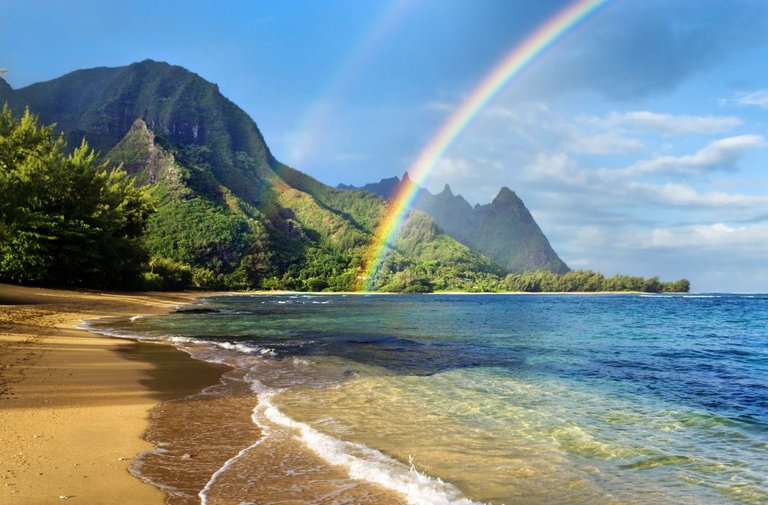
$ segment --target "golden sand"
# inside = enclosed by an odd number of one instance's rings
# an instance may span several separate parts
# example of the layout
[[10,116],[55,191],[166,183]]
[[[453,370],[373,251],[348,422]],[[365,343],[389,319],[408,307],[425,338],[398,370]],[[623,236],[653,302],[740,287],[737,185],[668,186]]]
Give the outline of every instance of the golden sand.
[[192,393],[216,382],[225,368],[191,359],[184,353],[168,346],[151,345],[100,336],[75,328],[82,320],[99,317],[167,313],[173,306],[194,301],[202,293],[114,293],[26,288],[0,284],[0,485],[0,503],[36,505],[54,503],[112,504],[117,503],[160,504],[164,501],[163,493],[133,477],[128,471],[128,465],[139,452],[151,448],[140,438],[146,428],[148,411],[159,401]]

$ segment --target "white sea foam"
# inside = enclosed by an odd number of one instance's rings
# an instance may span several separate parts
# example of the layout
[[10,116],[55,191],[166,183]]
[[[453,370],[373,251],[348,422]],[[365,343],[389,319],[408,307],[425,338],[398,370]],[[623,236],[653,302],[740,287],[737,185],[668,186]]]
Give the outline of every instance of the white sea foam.
[[639,297],[646,298],[677,298],[696,299],[700,298],[705,299],[717,298],[721,298],[721,295],[698,294],[689,294],[671,293],[666,294],[640,294]]
[[243,343],[221,342],[210,342],[214,345],[222,349],[231,350],[247,354],[259,353],[261,349],[259,347],[251,346]]
[[[100,322],[102,323],[110,318],[101,318],[99,319],[92,319],[84,320],[77,324],[76,328],[85,330],[97,334],[112,337],[152,343],[166,343],[165,340],[170,340],[175,343],[173,334],[161,339],[152,336],[148,334],[143,334],[134,330],[129,331],[117,329],[107,328],[100,326],[94,326],[94,323]],[[133,316],[129,319],[133,321],[144,316]]]
[[150,485],[154,486],[169,495],[181,497],[186,496],[186,494],[181,492],[176,488],[150,478],[141,471],[143,464],[143,455],[158,451],[158,449],[153,449],[155,450],[144,451],[138,454],[129,467],[129,472],[137,478]]
[[[207,505],[209,492],[221,475],[270,436],[270,424],[299,432],[301,441],[321,458],[330,464],[344,467],[351,478],[377,484],[403,495],[411,505],[472,505],[476,503],[462,496],[458,488],[437,478],[429,476],[382,453],[365,445],[340,440],[320,432],[308,425],[294,420],[286,415],[273,404],[272,398],[278,391],[266,387],[250,373],[247,379],[252,383],[252,389],[258,396],[259,401],[252,414],[252,421],[262,429],[262,436],[258,441],[242,449],[215,471],[198,495],[202,505]],[[191,355],[212,362],[221,362],[214,356],[188,348],[186,344],[202,343],[198,339],[167,334],[162,340],[149,338],[149,341],[170,343]],[[254,356],[276,356],[275,351],[268,348],[228,342],[204,342],[215,347]],[[94,328],[89,321],[84,321],[79,327],[89,331],[122,338],[145,340],[144,336],[136,333]],[[141,455],[130,468],[133,474],[172,495],[178,495],[179,491],[173,487],[149,480],[141,471]],[[295,357],[292,362],[296,366],[310,366],[312,362]],[[153,451],[166,452],[160,443]]]
[[[249,446],[241,450],[234,456],[228,460],[215,472],[214,472],[209,480],[198,494],[202,505],[208,505],[208,493],[219,477],[223,474],[234,464],[243,457],[251,450],[264,442],[269,436],[270,432],[268,427],[259,425],[262,431],[261,438]],[[255,420],[257,405],[252,414],[252,418],[257,426],[259,423]]]
[[166,340],[174,344],[181,344],[197,342],[194,338],[175,335],[169,335],[165,337],[165,341]]
[[94,328],[91,322],[94,320],[86,320],[75,326],[77,328],[101,335],[124,339],[140,340],[141,336],[134,333],[124,332],[123,331],[100,328]]
[[277,352],[273,349],[259,346],[249,345],[245,343],[219,342],[212,342],[208,341],[206,342],[222,349],[234,351],[245,354],[252,355],[259,355],[269,357],[277,357]]
[[411,505],[473,505],[477,503],[464,497],[456,487],[437,478],[418,472],[412,465],[408,466],[376,450],[362,444],[340,440],[320,432],[305,423],[298,422],[286,415],[275,406],[271,399],[280,391],[270,389],[250,374],[246,378],[251,381],[252,389],[259,397],[259,402],[252,417],[255,423],[263,430],[268,428],[267,421],[286,428],[298,431],[302,442],[329,464],[344,467],[351,478],[365,481],[379,485],[403,495]]

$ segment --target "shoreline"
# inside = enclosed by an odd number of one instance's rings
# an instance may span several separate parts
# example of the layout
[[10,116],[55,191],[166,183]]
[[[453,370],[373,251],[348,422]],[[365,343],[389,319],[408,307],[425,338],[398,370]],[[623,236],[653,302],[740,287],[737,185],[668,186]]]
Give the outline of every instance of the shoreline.
[[[191,304],[205,297],[235,295],[393,295],[389,293],[322,293],[274,291],[124,293],[36,288],[0,284],[0,441],[7,449],[0,456],[4,486],[0,486],[0,502],[23,505],[58,503],[64,498],[90,504],[125,502],[160,504],[167,500],[164,492],[131,474],[128,468],[139,454],[154,447],[145,440],[152,408],[164,401],[191,395],[219,382],[229,367],[194,358],[171,344],[150,343],[92,333],[81,326],[84,321],[103,318],[166,314],[179,305]],[[475,293],[441,292],[433,295],[644,294],[635,292],[565,293]]]
[[528,291],[484,291],[480,292],[464,291],[437,291],[425,293],[410,293],[363,291],[288,291],[284,290],[264,291],[249,291],[232,291],[217,293],[213,295],[204,295],[200,297],[211,296],[264,296],[273,295],[277,296],[300,295],[323,296],[337,295],[352,296],[398,296],[421,295],[460,295],[464,296],[489,295],[511,295],[515,296],[520,295],[526,296],[535,295],[576,295],[580,296],[601,295],[667,295],[671,296],[680,295],[700,295],[709,293],[693,292],[665,292],[657,293],[641,291],[540,291],[536,292]]
[[164,314],[176,307],[216,293],[195,292],[167,293],[125,293],[37,288],[0,284],[0,443],[5,448],[0,455],[3,484],[0,488],[0,502],[25,505],[59,503],[63,500],[92,504],[126,503],[161,504],[165,502],[165,493],[129,474],[128,466],[139,453],[153,447],[142,438],[148,426],[150,410],[160,402],[192,394],[215,383],[230,368],[194,359],[171,345],[149,344],[92,333],[77,326],[87,319]]

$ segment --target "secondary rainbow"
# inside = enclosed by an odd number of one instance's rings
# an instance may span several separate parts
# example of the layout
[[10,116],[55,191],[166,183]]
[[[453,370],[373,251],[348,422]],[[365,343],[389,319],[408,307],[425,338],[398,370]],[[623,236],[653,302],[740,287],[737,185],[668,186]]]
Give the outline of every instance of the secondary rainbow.
[[610,0],[579,0],[571,3],[541,25],[522,42],[514,47],[479,84],[459,108],[455,111],[423,150],[409,169],[411,184],[403,184],[391,202],[387,213],[378,226],[363,262],[364,272],[362,278],[364,291],[369,291],[373,288],[376,276],[389,250],[390,245],[398,233],[418,191],[418,187],[453,142],[487,103],[494,97],[505,84],[518,74],[539,55],[572,28]]

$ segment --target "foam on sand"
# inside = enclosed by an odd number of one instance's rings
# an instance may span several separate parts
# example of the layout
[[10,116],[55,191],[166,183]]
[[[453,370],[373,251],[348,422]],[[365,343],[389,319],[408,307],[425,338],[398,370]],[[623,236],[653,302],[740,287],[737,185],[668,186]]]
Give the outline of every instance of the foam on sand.
[[476,503],[462,496],[461,491],[454,486],[439,479],[417,471],[413,465],[408,466],[380,452],[362,444],[340,440],[320,432],[305,423],[298,422],[286,415],[275,406],[271,399],[280,391],[268,388],[251,374],[246,377],[251,383],[253,391],[258,395],[259,403],[254,410],[253,419],[265,433],[265,437],[269,436],[269,423],[298,432],[301,441],[321,458],[332,465],[344,467],[351,478],[373,483],[403,495],[409,503],[416,505],[472,505]]

